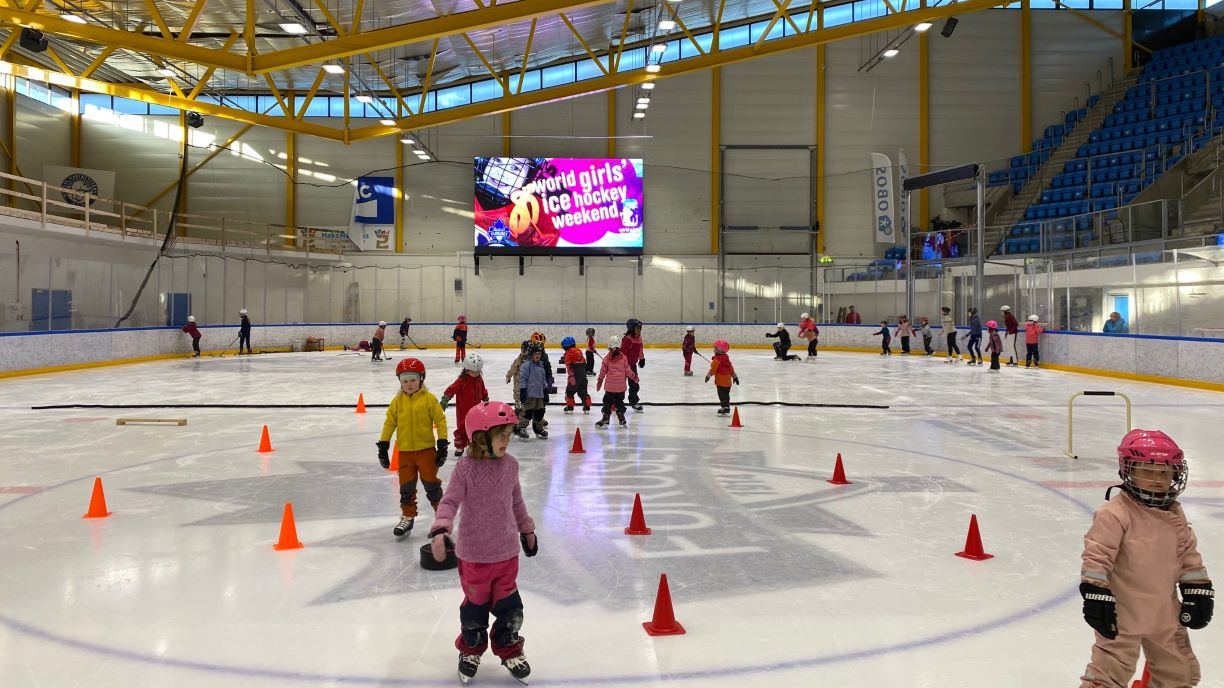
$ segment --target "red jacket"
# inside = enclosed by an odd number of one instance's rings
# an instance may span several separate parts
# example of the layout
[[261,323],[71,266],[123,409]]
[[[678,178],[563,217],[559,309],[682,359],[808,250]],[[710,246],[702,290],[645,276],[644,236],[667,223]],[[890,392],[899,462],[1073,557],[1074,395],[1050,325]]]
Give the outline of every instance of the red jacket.
[[639,360],[644,357],[642,337],[639,335],[624,335],[621,339],[621,352],[628,360],[630,367],[636,366]]
[[1007,334],[1017,334],[1019,329],[1019,325],[1017,320],[1013,314],[1009,311],[1003,313],[1004,315],[1005,327]]
[[848,312],[846,316],[846,324],[861,324],[861,315],[856,311]]
[[707,375],[715,378],[716,385],[720,387],[730,387],[736,374],[728,355],[724,352],[714,354],[711,361],[711,365]]
[[481,401],[487,401],[489,397],[482,376],[472,376],[464,372],[444,391],[444,396],[450,397],[455,400],[457,419],[457,424],[463,424],[468,410]]
[[187,333],[195,340],[200,339],[202,335],[196,324],[192,322],[187,322],[181,329],[181,331]]
[[561,361],[565,367],[567,372],[567,385],[571,385],[575,384],[575,375],[585,376],[585,358],[583,354],[575,345],[565,350]]
[[591,352],[596,352],[597,350],[595,336],[590,336],[587,340],[587,350]]
[[636,372],[622,351],[618,353],[610,353],[604,357],[597,380],[596,391],[606,384],[606,391],[615,393],[627,391],[627,379],[638,380]]
[[[819,330],[815,323],[810,317],[801,321],[799,325],[799,337],[810,340],[819,338]],[[810,337],[807,333],[810,331],[812,333]]]
[[682,344],[682,352],[690,354],[696,351],[695,342],[695,338],[694,334],[690,332],[685,335]]

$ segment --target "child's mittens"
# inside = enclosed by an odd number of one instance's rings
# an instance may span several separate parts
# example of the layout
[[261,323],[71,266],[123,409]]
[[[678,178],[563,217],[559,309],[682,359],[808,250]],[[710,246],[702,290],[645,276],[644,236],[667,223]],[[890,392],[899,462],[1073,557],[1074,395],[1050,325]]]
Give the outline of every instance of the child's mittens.
[[525,555],[530,558],[535,556],[538,552],[538,542],[537,537],[534,532],[529,533],[520,533],[520,542]]
[[446,560],[446,538],[450,531],[449,522],[445,522],[442,526],[436,523],[429,533],[429,537],[431,541],[431,553],[435,561],[441,563]]
[[733,383],[738,386],[740,383],[739,379],[737,376],[733,376]]
[[444,465],[449,454],[449,441],[441,439],[436,442],[436,467],[440,468]]
[[1212,619],[1214,604],[1214,592],[1211,582],[1204,583],[1183,583],[1179,585],[1182,597],[1181,608],[1179,618],[1181,625],[1195,630],[1204,629]]
[[708,383],[710,379],[710,376],[706,375],[704,379],[704,383]]
[[443,395],[439,400],[440,405],[443,410],[446,410],[451,400],[451,396]]
[[380,441],[375,443],[378,449],[378,459],[381,466],[385,469],[390,469],[390,459],[389,455],[390,445],[390,441]]
[[1116,599],[1109,589],[1082,582],[1080,586],[1080,592],[1084,599],[1083,614],[1087,623],[1106,639],[1114,639],[1118,636],[1116,606]]

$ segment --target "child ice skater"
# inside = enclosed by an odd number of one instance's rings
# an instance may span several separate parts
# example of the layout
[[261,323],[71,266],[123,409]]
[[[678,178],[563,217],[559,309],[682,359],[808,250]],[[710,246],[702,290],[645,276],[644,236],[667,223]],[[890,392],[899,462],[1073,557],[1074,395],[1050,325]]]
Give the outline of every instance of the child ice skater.
[[695,344],[695,326],[687,326],[686,333],[682,341],[682,353],[684,360],[684,376],[692,376],[691,365],[693,355],[696,349]]
[[1028,317],[1028,321],[1025,326],[1026,356],[1026,368],[1033,366],[1040,368],[1039,340],[1045,329],[1040,325],[1038,316],[1034,313]]
[[378,325],[372,336],[371,343],[372,354],[371,359],[372,362],[385,360],[382,354],[383,348],[383,341],[385,337],[387,321],[379,321]]
[[466,354],[466,347],[468,335],[468,327],[465,315],[458,315],[457,322],[452,334],[452,338],[456,345],[454,363],[460,363]]
[[931,345],[933,337],[928,318],[922,315],[919,321],[919,328],[923,342],[924,355],[929,356],[934,355],[934,350]]
[[801,313],[799,327],[799,337],[807,341],[807,358],[815,358],[817,355],[817,350],[819,329],[808,313]]
[[424,386],[426,368],[420,360],[409,357],[401,360],[396,367],[396,375],[400,383],[400,389],[389,405],[380,439],[377,443],[379,462],[385,470],[390,467],[390,439],[394,432],[399,453],[398,479],[402,517],[392,532],[397,537],[403,537],[411,532],[417,512],[416,484],[419,477],[427,498],[436,513],[443,494],[438,472],[448,457],[447,425],[444,412],[436,397]]
[[454,433],[455,456],[460,456],[469,443],[469,436],[465,429],[464,420],[467,414],[476,404],[487,401],[489,397],[482,375],[483,359],[479,354],[468,354],[462,362],[463,371],[445,391],[439,403],[444,411],[453,398],[456,404],[456,427]]
[[595,357],[597,353],[597,349],[595,336],[596,332],[595,328],[586,328],[587,343],[586,356],[586,375],[591,376],[595,376]]
[[883,356],[890,356],[892,352],[891,351],[890,344],[892,336],[888,326],[887,321],[880,321],[881,329],[873,334],[873,336],[882,336],[881,345],[882,349],[881,354]]
[[196,324],[195,316],[189,315],[186,323],[182,326],[181,331],[190,335],[194,352],[193,357],[200,357],[201,353],[200,342],[202,335]]
[[606,385],[602,403],[602,419],[595,424],[600,429],[608,426],[611,414],[614,409],[621,427],[627,427],[626,416],[625,393],[629,382],[637,380],[637,373],[621,349],[621,336],[611,336],[608,346],[608,354],[604,358],[597,378],[596,387],[597,392]]
[[506,383],[512,385],[513,397],[514,404],[517,412],[521,407],[520,390],[520,378],[521,368],[523,364],[527,359],[527,353],[531,343],[529,340],[524,340],[521,344],[520,354],[512,363],[506,374]]
[[980,346],[982,337],[982,325],[976,309],[972,307],[968,309],[969,319],[969,324],[968,341],[966,349],[971,358],[967,365],[982,365],[983,360]]
[[1134,674],[1140,649],[1149,663],[1151,686],[1175,688],[1197,685],[1200,679],[1200,665],[1191,647],[1187,629],[1200,630],[1207,626],[1213,616],[1214,592],[1192,530],[1177,499],[1187,484],[1188,464],[1176,443],[1163,432],[1137,429],[1126,434],[1116,451],[1123,495],[1110,501],[1111,486],[1106,493],[1106,503],[1097,509],[1084,540],[1080,586],[1085,621],[1096,631],[1090,661],[1081,680],[1081,688],[1125,688]]
[[[646,363],[644,355],[644,345],[642,337],[642,322],[634,317],[626,321],[626,334],[621,339],[621,352],[626,358],[630,367],[644,368]],[[628,379],[628,405],[638,412],[643,411],[639,396],[640,387],[639,377],[636,373]]]
[[991,361],[990,372],[998,372],[1000,368],[999,362],[1001,353],[1003,352],[1003,345],[1002,340],[998,332],[998,325],[996,321],[992,320],[986,323],[989,335],[988,343],[986,351],[991,357]]
[[952,316],[950,307],[945,306],[941,308],[941,322],[942,332],[945,337],[947,352],[947,356],[946,363],[953,363],[961,357],[961,351],[958,345],[958,333]]
[[730,413],[730,398],[731,384],[739,385],[739,381],[728,355],[729,343],[723,339],[718,339],[713,344],[714,352],[709,370],[704,378],[704,382],[708,383],[711,377],[715,378],[716,388],[720,406],[718,411],[718,415],[726,415]]
[[248,315],[248,310],[244,308],[240,310],[240,326],[238,339],[239,347],[238,354],[242,355],[245,342],[246,354],[253,354],[250,342],[252,325]]
[[1018,366],[1018,342],[1019,324],[1015,316],[1012,314],[1010,306],[1005,305],[1000,308],[1004,321],[1005,345],[1005,350],[1008,355],[1007,365],[1014,367]]
[[[523,605],[517,586],[519,546],[527,557],[536,556],[538,549],[535,527],[523,500],[517,460],[508,451],[512,431],[519,419],[509,405],[499,402],[484,402],[471,409],[463,420],[472,437],[467,456],[458,460],[430,533],[432,554],[439,563],[446,558],[445,538],[453,529],[455,516],[462,514],[455,550],[464,599],[459,608],[460,632],[454,643],[459,652],[458,671],[461,682],[467,684],[476,675],[483,654],[491,643],[492,650],[515,679],[526,685],[531,669],[523,653],[524,639],[518,634],[523,622]],[[489,630],[489,614],[496,618]]]
[[895,336],[900,337],[902,350],[901,353],[907,355],[910,353],[910,338],[913,333],[913,329],[906,315],[901,315],[896,330]]
[[588,385],[585,360],[582,352],[577,348],[575,338],[567,336],[563,338],[561,342],[564,352],[562,359],[567,375],[567,383],[565,391],[565,402],[564,413],[569,414],[573,412],[577,400],[582,403],[584,415],[590,413],[591,399],[588,393]]
[[544,417],[548,401],[549,388],[553,386],[552,370],[544,357],[544,349],[542,343],[532,342],[528,346],[527,358],[519,368],[519,393],[521,410],[514,434],[522,439],[529,439],[525,429],[530,422],[535,435],[542,439],[547,439],[549,435],[545,428]]
[[399,326],[400,346],[400,350],[402,351],[406,349],[406,340],[409,336],[410,325],[412,321],[410,317],[405,317]]

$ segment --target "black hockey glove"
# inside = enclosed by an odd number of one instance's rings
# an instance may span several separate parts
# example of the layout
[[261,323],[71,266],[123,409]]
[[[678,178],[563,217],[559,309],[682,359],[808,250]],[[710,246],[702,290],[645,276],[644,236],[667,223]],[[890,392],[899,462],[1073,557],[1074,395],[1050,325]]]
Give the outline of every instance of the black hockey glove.
[[390,459],[389,455],[390,445],[390,441],[380,441],[375,443],[378,449],[378,459],[381,466],[385,469],[390,469]]
[[1118,633],[1116,610],[1116,600],[1109,588],[1103,588],[1087,583],[1081,583],[1080,592],[1084,599],[1083,608],[1083,614],[1087,623],[1104,637],[1111,640],[1116,638]]
[[449,453],[449,441],[443,439],[437,440],[436,461],[436,465],[438,468],[442,467],[445,463]]
[[520,533],[520,542],[525,555],[528,557],[534,557],[538,551],[538,539],[534,532],[530,533]]
[[439,400],[440,405],[443,410],[446,410],[451,400],[450,396],[443,395]]
[[1179,585],[1182,596],[1181,608],[1179,618],[1181,625],[1195,630],[1204,629],[1212,619],[1214,604],[1214,592],[1211,582],[1205,583],[1183,583]]
[[733,376],[733,383],[738,386],[740,383],[740,382],[737,376]]
[[638,368],[644,368],[646,364],[646,361],[644,357],[639,360]]

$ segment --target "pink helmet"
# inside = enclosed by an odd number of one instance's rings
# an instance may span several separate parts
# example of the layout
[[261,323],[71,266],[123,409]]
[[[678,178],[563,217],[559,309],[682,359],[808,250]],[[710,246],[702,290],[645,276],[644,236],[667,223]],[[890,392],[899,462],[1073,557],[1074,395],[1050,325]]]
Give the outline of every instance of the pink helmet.
[[997,329],[998,325],[997,321],[993,320],[991,320],[986,323],[986,327],[992,329]]
[[466,316],[464,315],[460,315],[456,318],[458,322],[462,323],[466,322]]
[[518,418],[513,407],[502,402],[490,401],[480,403],[472,407],[465,417],[465,430],[470,434],[479,431],[487,431],[495,427],[508,424],[517,424]]
[[[1148,506],[1161,507],[1172,503],[1185,488],[1188,475],[1188,468],[1183,452],[1171,437],[1160,431],[1136,429],[1126,434],[1117,449],[1120,476],[1123,480],[1123,488],[1137,500]],[[1143,489],[1132,483],[1132,471],[1141,464],[1169,465],[1174,469],[1171,486],[1167,492],[1155,492]]]
[[713,348],[726,352],[729,351],[730,346],[728,342],[724,339],[718,339],[713,342]]

